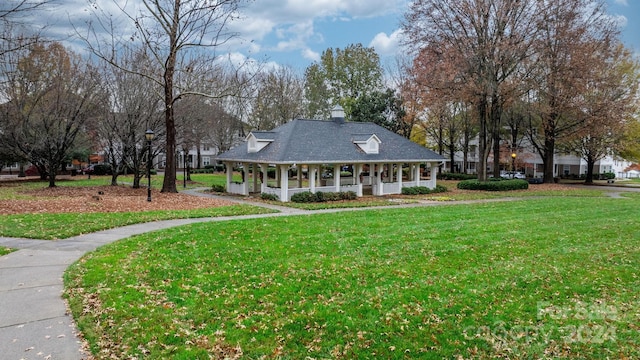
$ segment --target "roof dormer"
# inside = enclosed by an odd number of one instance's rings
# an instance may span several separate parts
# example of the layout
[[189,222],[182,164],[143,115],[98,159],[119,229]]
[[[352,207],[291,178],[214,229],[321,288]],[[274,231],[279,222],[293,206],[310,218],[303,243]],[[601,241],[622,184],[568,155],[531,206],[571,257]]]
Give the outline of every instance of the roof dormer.
[[381,144],[381,140],[374,134],[358,134],[353,136],[353,143],[355,144],[362,150],[367,154],[379,154],[379,145]]
[[255,153],[260,151],[270,143],[274,141],[274,136],[273,132],[252,132],[248,134],[246,139],[247,143],[247,149],[248,153]]

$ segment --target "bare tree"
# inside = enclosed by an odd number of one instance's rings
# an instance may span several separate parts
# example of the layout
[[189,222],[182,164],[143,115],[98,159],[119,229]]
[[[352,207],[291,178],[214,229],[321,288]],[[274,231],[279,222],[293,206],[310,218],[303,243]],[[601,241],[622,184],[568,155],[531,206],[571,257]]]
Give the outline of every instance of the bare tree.
[[3,0],[0,4],[0,56],[10,52],[17,51],[27,48],[38,41],[39,37],[38,31],[34,32],[34,24],[25,24],[25,18],[34,12],[43,9],[51,1],[47,0]]
[[542,158],[544,167],[544,182],[553,182],[554,168],[554,158],[557,143],[566,141],[579,132],[586,119],[582,114],[581,106],[583,97],[588,91],[589,83],[593,80],[591,69],[596,68],[602,59],[592,55],[608,53],[615,44],[619,34],[613,19],[606,14],[603,3],[598,0],[567,0],[556,2],[550,2],[543,19],[539,21],[539,37],[535,44],[535,62],[529,65],[532,70],[532,98],[535,115],[529,119],[528,136],[535,149]]
[[[174,0],[170,1],[150,0],[141,0],[142,9],[137,13],[114,0],[113,4],[117,6],[135,30],[132,34],[120,35],[110,17],[100,8],[98,12],[97,22],[90,32],[92,39],[87,36],[83,36],[88,47],[92,53],[111,64],[149,79],[157,84],[164,104],[164,110],[166,142],[165,151],[167,158],[162,192],[176,193],[176,124],[174,116],[174,105],[180,99],[189,95],[199,95],[213,97],[220,97],[231,95],[232,89],[223,89],[217,88],[215,92],[209,92],[204,89],[189,88],[194,83],[190,79],[206,76],[203,71],[215,71],[216,57],[215,50],[236,35],[228,31],[227,25],[237,14],[238,7],[244,0]],[[154,66],[149,69],[130,69],[119,60],[119,52],[132,46],[141,46],[150,59],[154,60]],[[107,43],[102,43],[95,25],[112,35]]]
[[[113,170],[111,184],[117,186],[117,176],[124,171],[132,171],[134,177],[133,182],[134,189],[140,187],[140,180],[144,173],[145,161],[148,157],[148,149],[144,135],[146,129],[152,129],[156,135],[156,143],[161,143],[164,138],[161,112],[162,108],[160,98],[148,95],[153,92],[153,83],[147,79],[116,67],[106,66],[103,72],[109,95],[110,106],[104,109],[104,113],[100,120],[94,124],[95,134],[95,142],[99,144],[99,150],[105,151],[107,162],[111,164]],[[151,66],[143,52],[123,54],[122,61],[130,69],[142,68]]]
[[95,70],[79,56],[67,50],[59,43],[54,42],[46,46],[37,44],[30,47],[30,51],[18,60],[17,67],[10,74],[3,92],[9,101],[7,105],[9,125],[4,128],[8,132],[3,134],[18,156],[38,166],[42,176],[48,176],[50,188],[54,186],[57,172],[65,162],[79,133],[89,119],[100,113],[101,101],[105,95]]
[[457,72],[455,79],[463,85],[464,94],[463,98],[473,105],[479,128],[479,145],[480,157],[478,173],[481,180],[487,180],[487,161],[492,143],[500,129],[503,105],[506,99],[514,95],[511,89],[505,86],[511,78],[517,75],[523,61],[531,55],[531,44],[537,33],[537,23],[543,2],[500,0],[418,0],[412,3],[403,23],[403,27],[408,35],[408,44],[417,51],[435,52],[436,55],[445,49],[448,61],[454,61]]
[[621,45],[616,45],[611,51],[591,53],[592,57],[600,59],[592,62],[593,66],[588,69],[589,79],[586,90],[582,95],[581,111],[578,116],[583,119],[582,129],[575,134],[565,147],[571,151],[575,152],[587,162],[587,171],[585,183],[593,183],[595,163],[607,156],[618,152],[623,141],[624,128],[629,122],[634,121],[633,116],[638,110],[637,93],[640,81],[640,65],[632,57],[631,53]]
[[263,71],[255,77],[256,87],[251,107],[251,114],[248,119],[248,123],[251,128],[258,130],[270,130],[294,119],[301,116],[303,112],[303,79],[295,73],[293,69],[286,67],[280,67],[267,71]]

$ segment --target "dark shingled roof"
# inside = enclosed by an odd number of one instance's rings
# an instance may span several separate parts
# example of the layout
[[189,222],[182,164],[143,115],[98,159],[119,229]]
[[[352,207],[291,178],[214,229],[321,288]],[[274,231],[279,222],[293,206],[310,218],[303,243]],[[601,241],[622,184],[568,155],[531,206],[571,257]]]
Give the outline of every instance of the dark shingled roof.
[[[224,161],[281,164],[352,163],[386,162],[420,162],[445,161],[444,157],[401,136],[373,123],[353,122],[342,122],[327,120],[313,120],[297,119],[276,128],[268,132],[252,132],[257,139],[274,140],[258,152],[249,153],[245,142],[217,156],[217,160]],[[374,133],[381,141],[378,154],[366,154],[354,141],[365,141]]]

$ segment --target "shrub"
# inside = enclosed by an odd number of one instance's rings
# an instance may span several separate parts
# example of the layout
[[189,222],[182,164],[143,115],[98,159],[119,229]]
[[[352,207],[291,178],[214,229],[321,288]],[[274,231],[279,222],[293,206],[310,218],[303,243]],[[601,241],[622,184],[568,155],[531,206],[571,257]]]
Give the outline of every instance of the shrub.
[[357,198],[357,194],[353,191],[341,192],[319,192],[314,193],[307,191],[308,192],[303,192],[292,195],[291,200],[292,202],[305,203],[346,200],[353,200]]
[[190,172],[192,174],[210,174],[214,172],[214,169],[208,168],[204,168],[202,169],[190,169],[189,173]]
[[437,178],[443,180],[466,180],[477,179],[477,175],[473,174],[452,173],[441,173],[439,174],[438,174]]
[[204,169],[209,170],[212,172],[214,171],[219,172],[224,172],[226,169],[224,164],[210,164],[204,166]]
[[608,172],[600,174],[600,177],[606,180],[616,179],[614,178],[616,177],[615,173],[611,172]]
[[343,200],[355,200],[357,197],[357,193],[353,191],[349,191],[345,192],[340,192],[341,198]]
[[112,171],[111,165],[107,164],[98,164],[93,166],[93,174],[98,175],[109,175],[113,172]]
[[457,185],[458,189],[473,190],[498,191],[506,191],[513,190],[528,189],[529,183],[525,180],[519,179],[501,180],[497,179],[490,181],[482,182],[476,179],[474,180],[466,180],[460,181]]
[[335,192],[325,192],[327,193],[323,193],[323,201],[336,201],[341,200],[340,194]]
[[279,197],[275,194],[265,193],[261,193],[261,199],[263,200],[274,201],[278,201],[279,199]]
[[315,194],[311,192],[307,191],[308,192],[303,192],[297,193],[291,196],[291,201],[294,202],[301,203],[305,203],[318,202],[318,198],[317,193]]
[[429,189],[429,188],[424,186],[406,187],[402,188],[402,194],[405,195],[417,195],[437,193],[446,192],[449,190],[444,186],[442,185],[438,185],[433,189]]
[[418,194],[417,187],[404,187],[401,192],[402,192],[403,195],[416,195]]
[[213,184],[212,187],[212,191],[215,192],[225,192],[226,190],[226,189],[225,185],[217,184]]

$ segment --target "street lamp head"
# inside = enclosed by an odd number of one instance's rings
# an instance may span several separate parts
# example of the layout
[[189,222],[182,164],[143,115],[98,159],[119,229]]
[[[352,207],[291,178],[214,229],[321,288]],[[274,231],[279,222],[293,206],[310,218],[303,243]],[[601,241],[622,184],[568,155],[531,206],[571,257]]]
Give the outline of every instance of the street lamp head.
[[152,129],[147,129],[145,133],[145,137],[147,141],[151,141],[153,140],[155,135]]
[[517,155],[516,153],[512,153],[511,156],[514,160],[515,159]]

